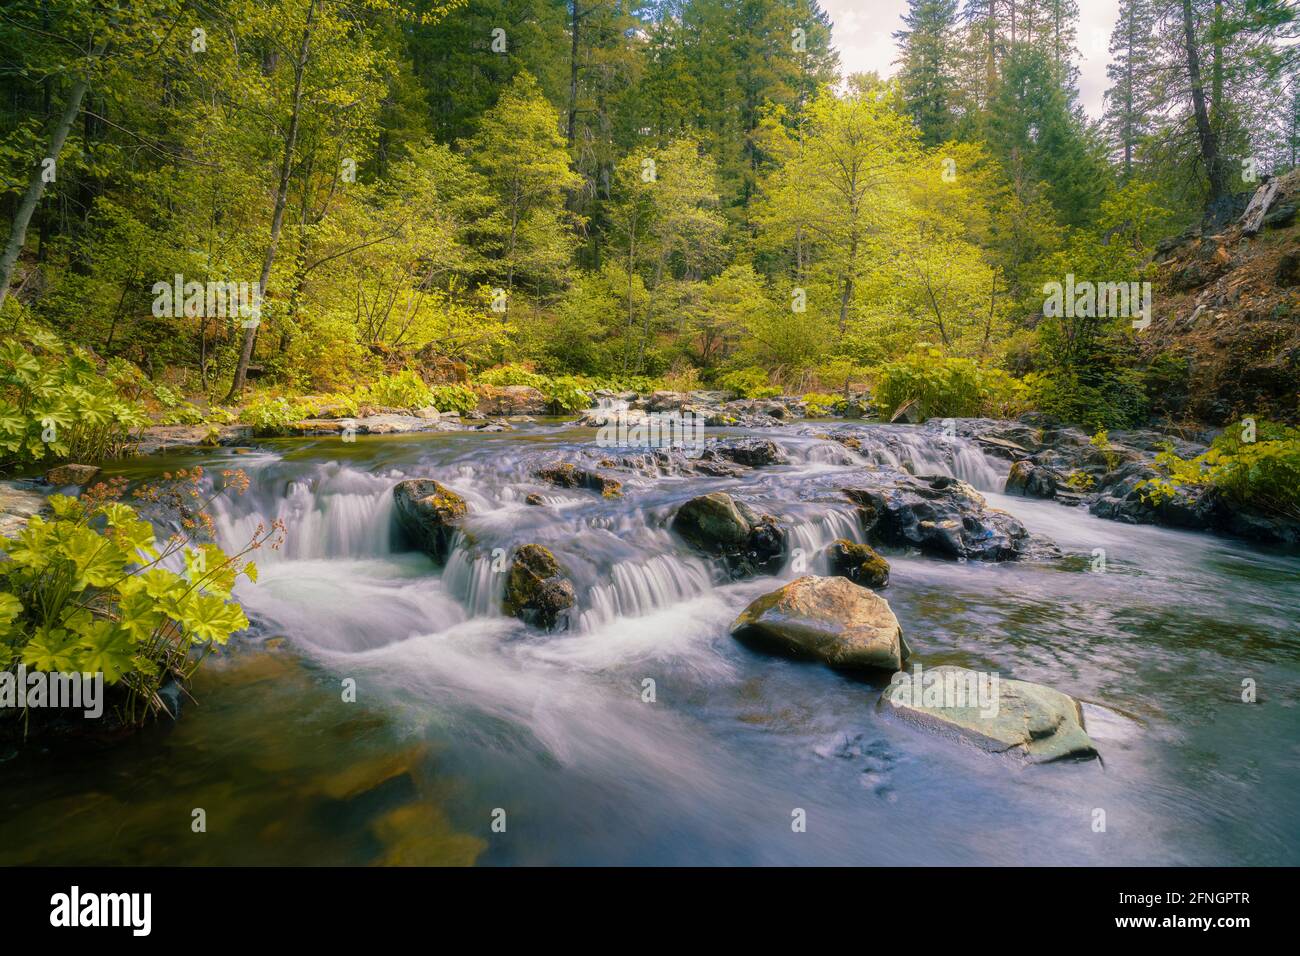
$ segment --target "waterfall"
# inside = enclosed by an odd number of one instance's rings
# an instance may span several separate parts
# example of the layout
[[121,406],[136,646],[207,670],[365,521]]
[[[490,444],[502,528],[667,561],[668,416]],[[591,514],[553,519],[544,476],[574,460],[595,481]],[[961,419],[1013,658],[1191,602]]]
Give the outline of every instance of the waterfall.
[[591,585],[586,592],[586,600],[578,602],[581,610],[576,629],[580,631],[591,631],[620,617],[636,617],[704,593],[711,585],[711,575],[702,561],[685,559],[669,554],[655,556],[644,562],[619,562],[610,569],[609,583]]
[[452,542],[450,554],[442,574],[443,585],[447,592],[460,601],[472,616],[500,616],[505,586],[505,574],[493,569],[495,557],[478,554],[469,543],[463,533],[457,532]]

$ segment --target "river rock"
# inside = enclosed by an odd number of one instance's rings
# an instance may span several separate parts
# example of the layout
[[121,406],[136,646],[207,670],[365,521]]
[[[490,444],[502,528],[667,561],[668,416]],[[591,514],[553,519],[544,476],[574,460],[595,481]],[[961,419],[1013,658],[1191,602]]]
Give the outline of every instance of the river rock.
[[547,630],[568,629],[568,612],[575,604],[574,586],[564,575],[553,554],[546,548],[537,544],[526,544],[515,550],[507,577],[503,608],[505,612],[529,624]]
[[422,550],[439,562],[446,560],[455,530],[455,522],[468,513],[468,506],[463,498],[433,479],[410,479],[399,482],[394,489],[395,508],[399,525],[405,534]]
[[730,632],[737,639],[794,656],[815,659],[838,668],[899,670],[905,653],[900,625],[887,602],[872,591],[841,577],[824,577],[806,575],[753,601],[733,622]]
[[890,567],[887,561],[868,545],[856,543],[843,538],[833,542],[825,551],[832,575],[848,578],[858,584],[875,589],[886,587],[889,581]]
[[475,390],[478,395],[477,411],[484,415],[541,415],[547,412],[549,403],[544,394],[534,387],[523,385],[500,386],[480,385]]
[[1044,466],[1038,466],[1025,458],[1013,463],[1008,475],[1005,486],[1005,494],[1039,498],[1052,498],[1056,495],[1059,484],[1063,481],[1058,473]]
[[736,500],[726,493],[716,492],[691,499],[681,506],[672,519],[671,528],[693,547],[711,556],[724,558],[733,575],[742,576],[775,569],[785,551],[786,536],[773,517],[760,514],[747,504]]
[[100,472],[100,467],[92,465],[69,463],[50,468],[45,474],[44,478],[47,483],[56,487],[88,485]]
[[739,438],[712,441],[708,445],[708,452],[715,458],[719,458],[748,467],[757,467],[786,463],[787,459],[780,446],[770,439],[758,438]]
[[606,497],[619,497],[622,492],[622,483],[617,479],[586,469],[579,468],[571,463],[558,463],[538,470],[535,474],[537,478],[557,486],[567,488],[581,488],[597,491]]
[[1094,757],[1098,752],[1086,732],[1081,708],[1077,700],[1052,688],[1032,682],[999,679],[996,684],[986,680],[987,701],[981,702],[975,690],[982,675],[966,668],[948,665],[928,669],[921,680],[907,673],[896,674],[890,687],[881,694],[878,706],[909,723],[937,733],[971,742],[985,751],[1012,755],[1035,764],[1066,758]]
[[949,558],[993,561],[1014,560],[1030,552],[1032,543],[1029,533],[1019,521],[1008,513],[989,507],[984,498],[967,483],[948,476],[912,476],[894,473],[890,475],[871,475],[880,482],[865,488],[846,488],[843,492],[859,506],[859,516],[869,541],[890,546],[915,547],[924,553]]
[[26,482],[0,481],[0,537],[11,537],[19,533],[26,525],[29,518],[41,512],[46,505],[46,497]]
[[918,399],[911,399],[906,401],[895,410],[890,419],[890,423],[903,424],[918,424],[925,420]]

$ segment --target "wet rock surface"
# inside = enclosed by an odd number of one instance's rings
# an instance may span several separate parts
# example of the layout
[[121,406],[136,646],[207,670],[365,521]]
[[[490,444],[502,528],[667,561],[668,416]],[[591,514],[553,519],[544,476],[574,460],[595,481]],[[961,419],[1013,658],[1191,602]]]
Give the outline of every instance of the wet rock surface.
[[503,609],[506,613],[546,631],[567,629],[569,610],[575,605],[575,593],[573,585],[564,575],[552,552],[539,544],[525,544],[515,551],[507,576]]
[[410,479],[397,483],[393,492],[398,525],[409,540],[436,560],[442,563],[447,558],[455,531],[455,521],[468,515],[468,505],[462,497],[433,479]]
[[786,535],[771,516],[758,513],[749,505],[723,492],[716,492],[691,499],[678,508],[671,522],[672,529],[695,549],[709,556],[722,558],[733,575],[740,576],[774,571],[785,553]]
[[888,562],[868,545],[857,543],[841,538],[833,542],[826,550],[828,565],[833,575],[841,576],[863,586],[874,589],[884,588],[888,585],[890,570]]
[[992,561],[1014,560],[1032,553],[1037,545],[1019,520],[1003,511],[989,507],[982,495],[965,482],[946,476],[916,477],[900,473],[868,473],[869,484],[844,489],[844,494],[859,507],[859,516],[868,540],[874,544],[898,547],[914,547],[926,554],[953,559]]
[[1012,755],[1034,764],[1063,759],[1096,757],[1096,748],[1086,732],[1080,703],[1062,692],[1040,684],[1016,680],[984,681],[985,694],[980,694],[981,678],[988,677],[966,668],[946,665],[927,669],[922,678],[904,673],[896,675],[891,686],[882,693],[877,707],[917,727],[947,737],[964,740],[988,752]]
[[842,577],[820,577],[808,574],[755,600],[734,620],[730,630],[733,637],[755,646],[796,657],[814,659],[838,668],[865,670],[898,670],[904,656],[901,628],[887,601],[873,592]]

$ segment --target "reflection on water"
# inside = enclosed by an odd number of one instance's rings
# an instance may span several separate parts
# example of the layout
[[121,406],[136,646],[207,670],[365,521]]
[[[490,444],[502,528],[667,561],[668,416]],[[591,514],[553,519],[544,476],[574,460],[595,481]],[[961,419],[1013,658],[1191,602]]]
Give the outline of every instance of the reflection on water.
[[[502,435],[457,434],[285,442],[257,454],[206,453],[201,460],[247,468],[252,488],[219,514],[220,533],[231,543],[276,515],[288,522],[289,543],[263,563],[260,584],[240,588],[256,629],[196,683],[197,701],[172,730],[153,732],[114,751],[67,761],[29,756],[0,766],[0,862],[255,863],[764,863],[1296,864],[1300,814],[1292,795],[1300,780],[1300,558],[1206,536],[1102,522],[1079,510],[997,494],[1006,466],[964,441],[907,428],[865,427],[860,451],[791,430],[772,431],[790,461],[737,479],[631,476],[617,500],[540,484],[532,472],[559,459],[594,466],[610,452],[594,446],[594,430],[541,426]],[[1059,562],[994,565],[949,563],[896,552],[887,596],[923,664],[957,663],[1048,684],[1079,697],[1104,761],[1022,768],[880,718],[872,705],[882,683],[853,680],[820,667],[762,656],[732,641],[726,628],[744,604],[775,585],[772,578],[733,583],[676,543],[665,526],[679,502],[714,489],[736,491],[781,520],[818,571],[816,553],[837,536],[858,537],[854,513],[837,491],[864,469],[887,465],[961,476],[1067,553]],[[501,585],[490,555],[531,541],[549,546],[574,580],[582,613],[569,633],[544,636],[499,613]],[[472,511],[446,570],[393,547],[390,488],[412,476],[434,476],[467,498]],[[190,833],[191,810],[206,809],[208,833]],[[1241,703],[1243,679],[1257,684],[1260,703]],[[791,832],[792,809],[807,811],[807,833]],[[1088,571],[1097,548],[1106,551],[1106,574]],[[1092,831],[1093,809],[1106,809],[1106,833]],[[132,477],[175,462],[136,462]],[[343,703],[341,685],[355,680],[357,703]]]

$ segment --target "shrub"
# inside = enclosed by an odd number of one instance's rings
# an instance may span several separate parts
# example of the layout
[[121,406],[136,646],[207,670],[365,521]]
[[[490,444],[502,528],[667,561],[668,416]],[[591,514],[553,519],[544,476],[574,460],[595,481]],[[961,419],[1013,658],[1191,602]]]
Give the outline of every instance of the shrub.
[[372,382],[356,389],[352,396],[358,405],[368,404],[380,407],[412,410],[426,407],[433,404],[433,392],[416,373],[410,370],[405,370],[396,374],[380,376]]
[[441,412],[453,412],[459,415],[467,413],[475,409],[478,403],[478,397],[474,391],[467,386],[456,384],[433,387],[430,391],[429,403]]
[[1138,486],[1145,499],[1155,504],[1168,500],[1180,492],[1196,488],[1213,488],[1232,503],[1300,521],[1300,429],[1262,420],[1256,427],[1252,442],[1246,429],[1231,429],[1216,438],[1206,452],[1191,459],[1183,459],[1168,449],[1156,456],[1156,464],[1164,473],[1164,477],[1146,480]]
[[877,370],[876,400],[887,415],[912,399],[918,400],[923,417],[971,417],[985,414],[1003,416],[1014,414],[1022,408],[1027,396],[1025,385],[1001,370],[985,368],[970,359],[943,355],[938,349],[930,349],[881,366]]
[[522,385],[544,390],[545,385],[549,380],[544,376],[531,371],[517,364],[506,364],[488,370],[476,376],[478,383],[500,387]]
[[801,397],[806,406],[806,415],[811,418],[818,418],[830,416],[836,409],[845,404],[844,399],[840,396],[823,393],[810,392]]
[[1112,367],[1087,379],[1067,369],[1043,373],[1032,373],[1024,379],[1030,388],[1034,406],[1043,412],[1068,423],[1079,424],[1091,429],[1137,427],[1147,418],[1148,406],[1141,373],[1134,368]]
[[746,399],[762,399],[775,397],[781,394],[781,389],[768,383],[768,373],[760,368],[750,367],[729,372],[721,376],[718,381],[720,387]]
[[293,423],[312,416],[314,409],[309,406],[291,402],[281,396],[256,401],[243,408],[239,414],[239,422],[252,426],[255,434],[259,436],[272,436],[288,434]]
[[584,380],[575,376],[561,376],[547,381],[542,389],[553,411],[557,414],[569,413],[590,407],[592,401]]
[[54,335],[41,331],[27,331],[0,343],[0,470],[9,470],[41,461],[98,461],[121,454],[133,430],[149,423],[139,402],[122,397],[113,381],[97,368],[83,349],[67,349]]
[[[257,532],[247,546],[234,557],[197,538],[211,534],[206,507],[229,487],[242,493],[247,481],[241,472],[225,472],[220,488],[205,498],[200,489],[202,470],[178,473],[176,484],[166,488],[146,487],[136,493],[179,518],[179,529],[159,547],[153,526],[128,505],[112,500],[122,487],[101,484],[77,499],[57,495],[50,498],[51,518],[32,517],[22,532],[0,543],[7,560],[0,561],[0,671],[23,664],[31,670],[103,674],[106,683],[126,690],[119,714],[126,723],[139,723],[165,708],[158,690],[167,679],[187,680],[209,650],[249,624],[240,606],[230,596],[240,574],[255,582],[257,568],[244,556],[270,541],[276,547],[283,529],[279,522]],[[168,560],[183,557],[184,573],[167,568]]]

